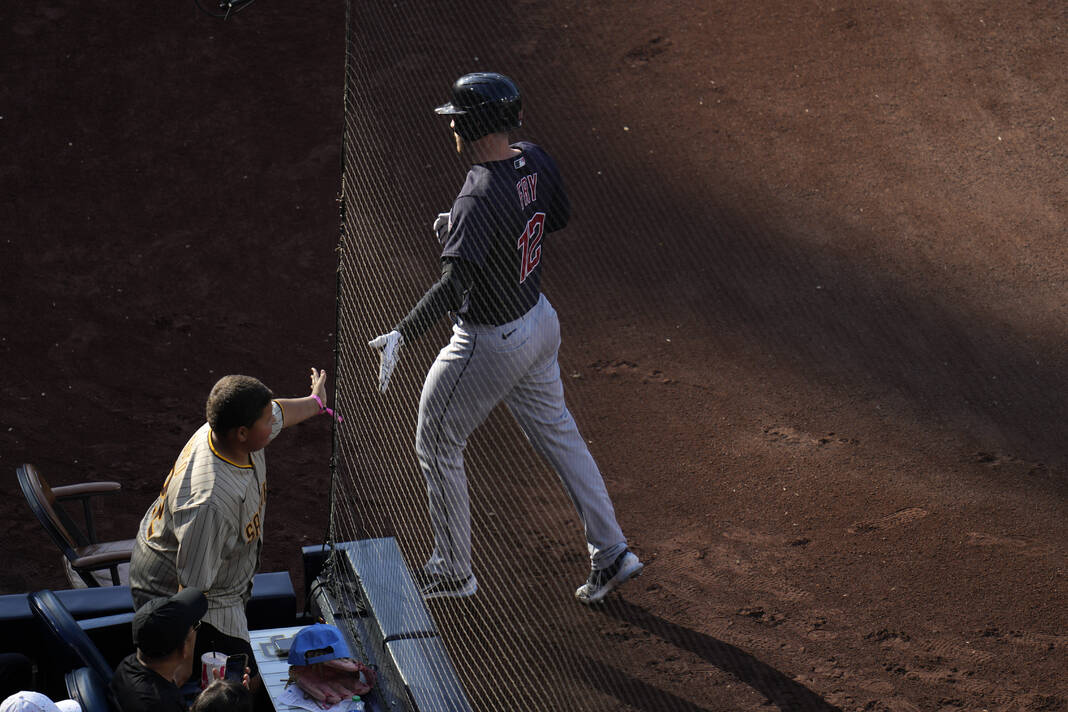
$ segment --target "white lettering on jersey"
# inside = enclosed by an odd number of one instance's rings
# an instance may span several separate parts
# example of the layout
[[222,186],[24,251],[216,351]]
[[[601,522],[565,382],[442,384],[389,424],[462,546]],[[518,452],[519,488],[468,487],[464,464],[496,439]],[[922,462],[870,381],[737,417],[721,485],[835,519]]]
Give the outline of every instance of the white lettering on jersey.
[[536,194],[537,174],[536,172],[528,176],[524,176],[517,182],[516,187],[521,207],[525,208],[531,203],[537,200]]

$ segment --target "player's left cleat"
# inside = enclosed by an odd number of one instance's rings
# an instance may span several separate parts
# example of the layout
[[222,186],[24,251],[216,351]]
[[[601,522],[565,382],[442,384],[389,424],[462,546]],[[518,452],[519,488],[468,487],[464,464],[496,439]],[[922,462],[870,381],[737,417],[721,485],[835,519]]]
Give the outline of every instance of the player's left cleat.
[[464,579],[458,579],[437,575],[423,573],[417,577],[423,598],[427,599],[443,597],[466,597],[474,595],[477,591],[477,580],[473,574]]
[[630,579],[639,575],[644,566],[634,554],[627,549],[608,567],[604,569],[591,571],[588,581],[576,590],[575,597],[584,604],[592,604],[600,602],[609,593]]

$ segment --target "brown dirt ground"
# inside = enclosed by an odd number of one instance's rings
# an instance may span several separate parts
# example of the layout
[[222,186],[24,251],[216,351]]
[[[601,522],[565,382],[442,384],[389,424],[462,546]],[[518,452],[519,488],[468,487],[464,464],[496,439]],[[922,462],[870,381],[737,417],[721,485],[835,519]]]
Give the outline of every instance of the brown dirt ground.
[[[546,286],[564,321],[569,396],[647,573],[593,619],[593,627],[627,654],[591,666],[610,709],[1068,710],[1065,474],[1068,210],[1065,9],[1057,2],[896,3],[552,2],[516,4],[525,40],[482,57],[546,57],[524,80],[530,130],[558,155],[578,207],[566,250],[574,265],[602,264],[596,273],[550,272]],[[190,2],[109,8],[57,1],[0,8],[3,206],[0,455],[2,477],[0,591],[15,592],[64,585],[53,547],[29,515],[13,477],[18,462],[34,461],[54,484],[101,478],[122,481],[125,497],[109,503],[103,536],[130,537],[218,374],[248,371],[287,395],[304,389],[308,365],[332,368],[343,7],[258,3],[227,24],[202,17]],[[289,569],[300,585],[299,545],[321,541],[326,524],[320,497],[330,433],[313,423],[271,448],[271,470],[310,485],[272,492],[264,570]],[[424,55],[397,70],[419,87],[437,87]],[[537,96],[571,97],[546,111]]]

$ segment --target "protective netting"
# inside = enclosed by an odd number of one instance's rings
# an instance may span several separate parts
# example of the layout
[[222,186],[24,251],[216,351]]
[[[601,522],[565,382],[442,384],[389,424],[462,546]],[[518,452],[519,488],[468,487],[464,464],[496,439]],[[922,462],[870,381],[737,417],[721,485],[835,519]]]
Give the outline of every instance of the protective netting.
[[[367,347],[368,340],[391,329],[439,275],[440,248],[430,228],[436,214],[449,208],[467,170],[454,154],[448,120],[434,115],[432,108],[448,99],[451,81],[469,71],[495,70],[507,73],[524,86],[544,81],[554,70],[523,41],[523,20],[508,7],[467,5],[462,11],[446,3],[348,3],[347,11],[341,241],[339,246],[336,405],[346,420],[337,428],[330,536],[336,542],[387,536],[395,537],[412,571],[418,570],[432,549],[425,482],[413,449],[420,390],[429,365],[449,337],[447,319],[405,348],[386,394],[377,391],[378,354]],[[499,407],[469,441],[465,454],[472,517],[473,567],[479,583],[478,595],[462,599],[438,599],[428,603],[473,709],[606,709],[602,690],[613,688],[612,656],[626,653],[607,646],[594,629],[598,621],[572,597],[590,568],[581,522],[555,474],[540,460],[504,407]]]

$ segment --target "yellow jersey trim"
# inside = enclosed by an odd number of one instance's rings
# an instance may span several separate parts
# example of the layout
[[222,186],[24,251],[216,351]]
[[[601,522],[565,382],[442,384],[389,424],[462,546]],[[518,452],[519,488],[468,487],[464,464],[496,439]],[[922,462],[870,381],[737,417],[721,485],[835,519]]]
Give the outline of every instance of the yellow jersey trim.
[[240,465],[230,460],[218,452],[214,446],[212,436],[213,432],[209,427],[209,436],[208,441],[209,447],[215,456],[227,463],[235,467],[242,469],[254,469],[252,465]]

